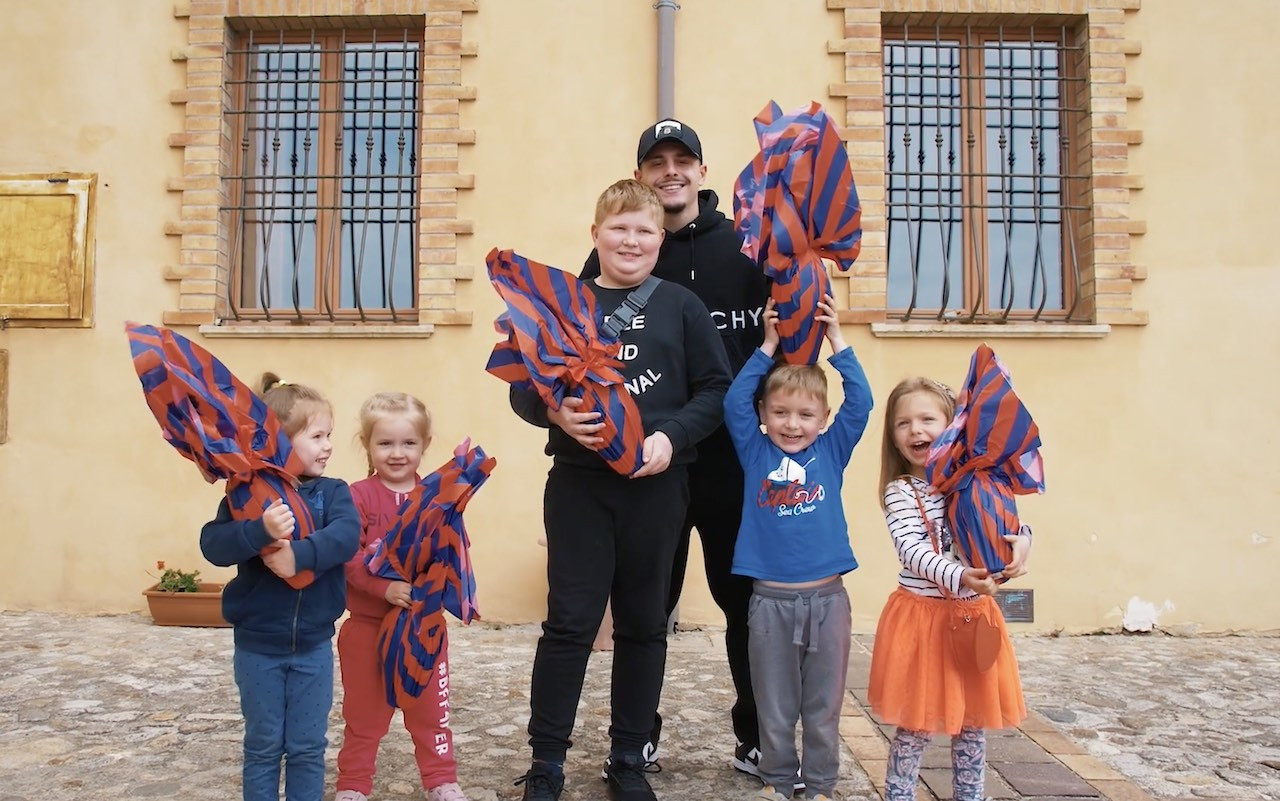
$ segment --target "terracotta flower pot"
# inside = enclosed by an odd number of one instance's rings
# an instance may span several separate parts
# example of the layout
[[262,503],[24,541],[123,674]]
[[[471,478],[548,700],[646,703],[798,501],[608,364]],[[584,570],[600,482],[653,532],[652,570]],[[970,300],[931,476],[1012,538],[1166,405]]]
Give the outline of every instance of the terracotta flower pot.
[[230,625],[222,616],[221,603],[223,583],[200,583],[198,592],[172,592],[158,590],[158,583],[142,593],[147,597],[150,613],[156,625],[204,627],[226,627]]

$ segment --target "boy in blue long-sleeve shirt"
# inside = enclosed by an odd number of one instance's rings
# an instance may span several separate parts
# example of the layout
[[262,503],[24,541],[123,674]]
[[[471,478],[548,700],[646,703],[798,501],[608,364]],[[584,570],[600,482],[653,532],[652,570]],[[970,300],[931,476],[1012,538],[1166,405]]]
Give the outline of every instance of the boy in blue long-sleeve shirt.
[[[851,626],[850,601],[839,576],[856,568],[841,499],[843,473],[867,423],[873,403],[868,381],[853,351],[843,339],[830,295],[819,303],[815,321],[826,324],[832,364],[842,377],[844,400],[828,430],[822,430],[829,416],[826,376],[818,365],[781,365],[770,371],[778,345],[777,314],[771,300],[765,311],[765,340],[739,373],[725,397],[725,422],[745,472],[742,520],[733,561],[733,573],[755,579],[748,617],[750,666],[758,711],[761,740],[760,776],[765,786],[754,798],[769,801],[788,800],[798,771],[809,799],[830,799],[839,770],[839,718],[845,685]],[[796,720],[802,721],[803,766],[794,746]],[[759,403],[752,403],[763,377]]]

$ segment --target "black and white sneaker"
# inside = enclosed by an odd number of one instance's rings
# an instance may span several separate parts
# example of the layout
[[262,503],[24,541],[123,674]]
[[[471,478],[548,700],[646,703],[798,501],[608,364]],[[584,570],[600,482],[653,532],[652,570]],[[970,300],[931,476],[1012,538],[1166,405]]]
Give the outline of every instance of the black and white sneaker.
[[[758,747],[752,746],[739,742],[736,747],[730,764],[736,770],[753,776],[757,778],[762,778],[759,769],[760,752]],[[806,786],[798,773],[793,781],[794,792],[803,792]]]
[[[662,772],[662,767],[655,761],[645,761],[643,768],[643,773],[654,774]],[[612,763],[612,756],[605,758],[600,775],[601,779],[607,781]]]
[[663,720],[660,714],[655,713],[655,719],[653,728],[651,732],[649,740],[642,749],[642,755],[645,761],[646,767],[655,766],[658,760],[658,748],[663,724]]
[[644,773],[650,772],[643,759],[638,756],[624,756],[616,759],[610,757],[605,764],[604,778],[607,796],[610,801],[658,801]]
[[760,752],[758,747],[752,746],[739,742],[735,749],[734,755],[731,761],[731,766],[736,770],[760,778],[759,766]]
[[[662,727],[662,720],[661,715],[655,714],[655,722],[649,740],[643,747],[641,752],[645,762],[644,773],[656,773],[661,772],[661,767],[658,763],[658,748]],[[608,771],[610,764],[610,758],[606,758],[601,773],[601,780],[607,780]]]

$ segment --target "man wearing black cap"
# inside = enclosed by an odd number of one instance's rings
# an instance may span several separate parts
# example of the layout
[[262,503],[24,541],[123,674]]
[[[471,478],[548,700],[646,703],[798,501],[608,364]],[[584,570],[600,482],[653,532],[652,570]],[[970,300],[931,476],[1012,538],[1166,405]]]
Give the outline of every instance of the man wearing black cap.
[[[666,118],[643,130],[638,141],[636,179],[654,188],[663,204],[665,236],[653,275],[689,288],[705,303],[719,332],[735,376],[763,339],[763,309],[767,294],[763,271],[741,252],[742,243],[729,219],[717,209],[718,197],[713,190],[702,189],[706,174],[701,141],[690,125]],[[668,618],[678,603],[684,579],[691,528],[699,529],[709,590],[725,617],[728,661],[737,696],[731,715],[738,744],[731,761],[736,769],[758,776],[759,736],[747,651],[747,609],[752,589],[751,580],[730,572],[741,515],[743,472],[724,426],[698,444],[698,457],[689,470],[690,502],[671,576],[667,606]],[[655,763],[662,720],[658,715],[645,757]],[[593,278],[601,272],[596,251],[591,252],[582,271],[583,279]]]

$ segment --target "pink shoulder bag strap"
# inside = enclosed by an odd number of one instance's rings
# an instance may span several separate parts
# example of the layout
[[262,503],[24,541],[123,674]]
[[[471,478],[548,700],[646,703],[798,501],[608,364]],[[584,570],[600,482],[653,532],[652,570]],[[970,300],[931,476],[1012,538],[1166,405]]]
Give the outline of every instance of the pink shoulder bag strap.
[[[946,631],[956,665],[963,671],[985,673],[994,665],[1003,645],[1003,639],[1000,630],[974,602],[957,599],[945,584],[940,586],[951,608]],[[935,552],[941,555],[940,542],[933,523],[929,518],[919,491],[911,477],[903,476],[912,491],[921,517]]]

